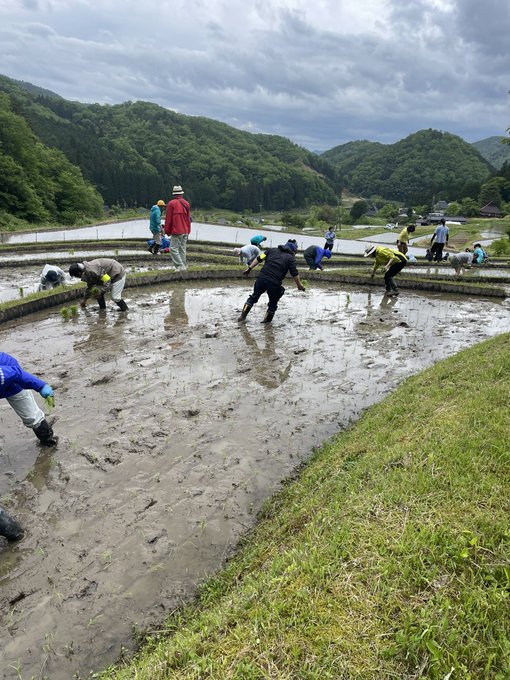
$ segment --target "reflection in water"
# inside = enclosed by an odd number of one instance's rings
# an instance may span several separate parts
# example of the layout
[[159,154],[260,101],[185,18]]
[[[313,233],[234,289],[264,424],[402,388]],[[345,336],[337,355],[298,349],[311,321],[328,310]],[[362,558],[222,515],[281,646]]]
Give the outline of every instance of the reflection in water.
[[48,486],[49,475],[53,464],[53,457],[54,449],[44,449],[39,455],[31,471],[27,476],[27,478],[38,491]]
[[182,286],[178,286],[173,290],[169,301],[170,311],[168,315],[164,318],[164,329],[172,334],[176,327],[183,327],[189,325],[189,318],[186,309],[185,299],[186,295],[186,288]]
[[385,308],[390,308],[394,306],[398,299],[396,296],[393,296],[383,295],[380,303],[380,307]]
[[263,331],[264,347],[260,349],[254,337],[244,324],[240,326],[241,334],[247,346],[249,351],[246,355],[246,359],[245,363],[251,367],[250,377],[252,377],[261,385],[273,389],[278,387],[286,381],[289,376],[292,365],[292,361],[282,364],[281,360],[276,353],[275,344],[275,334],[272,325],[264,325]]
[[[110,309],[104,310],[91,310],[85,309],[85,315],[86,325],[88,328],[88,335],[74,343],[74,350],[81,350],[94,351],[98,349],[103,349],[107,351],[113,350],[118,351],[124,343],[124,334],[123,329],[129,318],[124,314],[114,312]],[[86,328],[83,333],[85,334],[87,330]]]

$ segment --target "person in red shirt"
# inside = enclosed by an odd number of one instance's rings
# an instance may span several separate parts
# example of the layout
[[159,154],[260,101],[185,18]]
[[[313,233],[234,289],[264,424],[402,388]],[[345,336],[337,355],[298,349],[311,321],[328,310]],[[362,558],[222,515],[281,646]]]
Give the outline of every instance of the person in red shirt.
[[186,254],[186,248],[187,242],[191,229],[190,206],[188,202],[183,198],[184,191],[180,185],[175,185],[172,191],[173,197],[167,205],[166,210],[164,230],[166,235],[170,236],[170,254],[174,265],[177,271],[183,271],[187,269]]

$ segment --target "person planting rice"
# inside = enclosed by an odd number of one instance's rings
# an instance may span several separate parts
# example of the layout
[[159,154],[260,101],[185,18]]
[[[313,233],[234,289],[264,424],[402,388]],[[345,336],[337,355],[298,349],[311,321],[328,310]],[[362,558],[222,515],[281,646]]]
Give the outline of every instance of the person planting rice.
[[6,353],[0,352],[0,398],[5,398],[13,409],[21,419],[24,425],[32,429],[43,446],[54,446],[58,443],[51,426],[45,418],[45,414],[37,404],[31,390],[38,392],[46,401],[50,409],[54,404],[53,390],[50,385],[37,377],[23,370],[17,360],[12,356]]
[[307,247],[303,253],[304,258],[309,266],[309,270],[322,270],[323,268],[321,264],[322,260],[325,256],[328,260],[332,254],[330,249],[324,249],[316,245],[312,245]]
[[394,281],[393,277],[401,271],[407,265],[407,258],[404,254],[390,248],[372,245],[366,248],[364,257],[373,257],[375,261],[370,277],[374,278],[376,270],[384,265],[384,277],[386,292],[387,295],[392,296],[400,294]]
[[244,264],[250,265],[256,258],[261,252],[260,248],[250,243],[246,245],[241,248],[235,248],[233,252],[235,255],[239,256],[240,262]]
[[111,292],[112,299],[121,311],[127,311],[128,307],[126,303],[122,298],[122,293],[126,279],[126,273],[124,268],[120,263],[113,259],[107,258],[101,258],[90,261],[71,264],[69,268],[69,273],[71,277],[79,278],[87,284],[86,290],[80,304],[84,308],[87,300],[91,295],[97,299],[100,309],[106,309],[105,292]]
[[244,322],[253,305],[257,303],[261,295],[266,292],[269,299],[267,311],[262,323],[271,323],[278,306],[278,302],[285,292],[282,282],[288,272],[293,277],[299,291],[305,291],[305,287],[301,283],[295,260],[295,253],[297,249],[296,243],[290,240],[286,244],[273,248],[268,249],[261,253],[243,273],[247,277],[260,262],[264,264],[255,282],[253,292],[248,298],[237,321]]

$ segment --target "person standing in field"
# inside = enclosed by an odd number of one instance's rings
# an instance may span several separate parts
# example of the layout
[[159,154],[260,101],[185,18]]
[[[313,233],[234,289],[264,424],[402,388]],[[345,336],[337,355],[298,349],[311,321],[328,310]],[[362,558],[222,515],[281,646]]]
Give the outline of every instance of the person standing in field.
[[184,192],[180,185],[174,185],[172,192],[173,198],[167,203],[164,229],[166,234],[170,237],[170,253],[174,266],[177,271],[185,271],[187,267],[186,250],[188,237],[191,231],[190,204],[183,198]]
[[325,233],[325,242],[324,249],[332,251],[336,235],[334,227],[329,228]]
[[415,225],[409,225],[402,230],[399,235],[397,241],[397,247],[399,251],[405,255],[407,254],[409,247],[410,234],[414,232],[416,228]]
[[449,230],[445,223],[445,219],[441,217],[440,224],[436,228],[430,242],[432,244],[431,249],[433,256],[434,261],[443,261],[443,249],[448,243],[449,234]]
[[395,296],[399,294],[396,284],[394,282],[393,277],[401,271],[407,265],[407,256],[398,251],[386,247],[373,245],[366,248],[364,257],[373,257],[375,261],[370,277],[374,278],[376,270],[384,265],[385,276],[384,277],[386,294],[390,296]]
[[158,253],[161,247],[161,237],[162,229],[161,224],[162,210],[166,210],[166,203],[161,199],[151,207],[149,228],[152,234],[153,242],[148,249],[154,256]]

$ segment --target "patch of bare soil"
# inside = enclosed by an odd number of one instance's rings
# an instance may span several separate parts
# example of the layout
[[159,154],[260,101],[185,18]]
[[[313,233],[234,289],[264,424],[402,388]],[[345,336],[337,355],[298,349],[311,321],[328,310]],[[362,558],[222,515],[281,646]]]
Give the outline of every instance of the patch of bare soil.
[[261,324],[266,302],[255,306],[244,327],[235,321],[251,286],[242,284],[163,287],[127,292],[130,312],[121,315],[110,302],[105,313],[89,307],[76,318],[65,322],[56,311],[1,327],[0,346],[56,388],[55,431],[61,439],[55,451],[41,450],[6,402],[0,402],[0,495],[25,528],[27,537],[18,545],[0,550],[0,666],[4,679],[87,677],[134,648],[134,632],[159,626],[165,615],[193,595],[197,583],[220,567],[252,524],[263,502],[323,441],[344,427],[407,376],[461,348],[508,328],[510,309],[506,303],[408,294],[387,300],[380,292],[342,291],[316,285],[302,295],[290,287],[271,326]]

